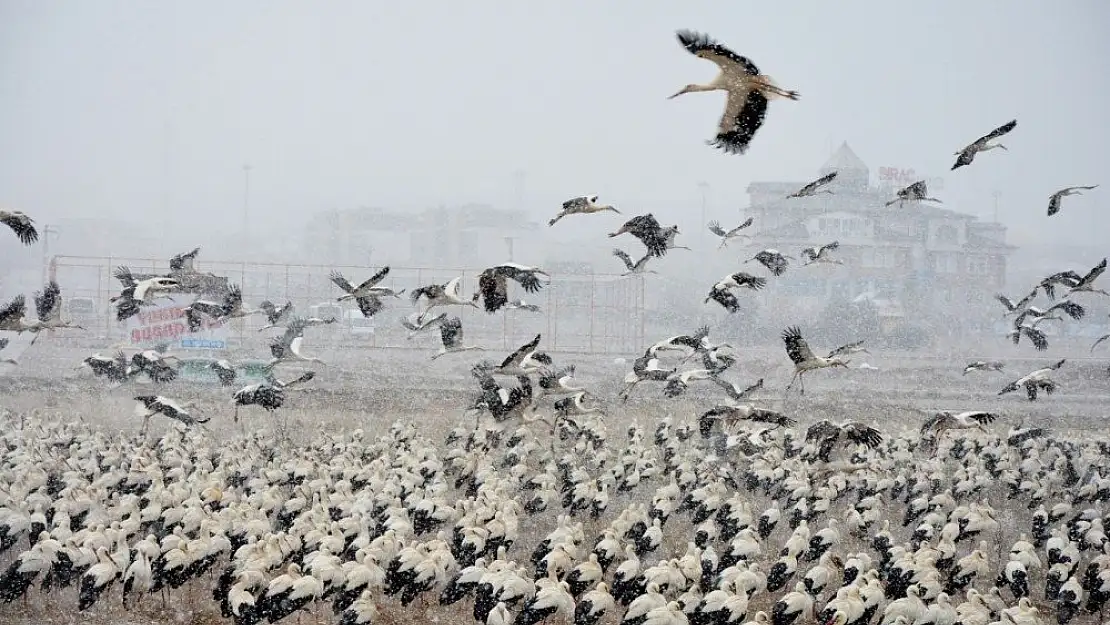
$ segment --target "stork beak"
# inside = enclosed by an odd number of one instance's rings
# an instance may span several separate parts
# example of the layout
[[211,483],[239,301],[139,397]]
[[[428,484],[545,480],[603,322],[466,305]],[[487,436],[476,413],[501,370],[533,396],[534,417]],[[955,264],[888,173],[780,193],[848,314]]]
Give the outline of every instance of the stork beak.
[[683,87],[681,90],[674,94],[668,97],[667,99],[673,99],[688,92],[688,87]]
[[1001,144],[998,144],[998,148],[1003,150],[1008,151],[1008,148],[1005,146]]

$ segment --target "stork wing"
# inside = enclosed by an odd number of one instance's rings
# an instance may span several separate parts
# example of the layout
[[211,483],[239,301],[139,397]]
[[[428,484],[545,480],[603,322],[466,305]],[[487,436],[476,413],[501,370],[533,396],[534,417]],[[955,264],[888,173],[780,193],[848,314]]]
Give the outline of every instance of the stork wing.
[[997,419],[999,415],[998,414],[984,411],[969,411],[958,414],[957,418],[969,419],[985,425],[991,423]]
[[520,365],[527,354],[535,350],[541,339],[541,335],[537,334],[531,341],[519,348],[505,359],[499,367],[506,368],[512,365]]
[[4,308],[0,309],[0,329],[5,329],[14,327],[25,315],[25,297],[21,294],[15,296]]
[[820,187],[832,181],[836,177],[838,172],[834,171],[816,180],[805,185],[793,194],[793,196],[803,196],[811,193]]
[[924,197],[928,194],[926,182],[923,179],[910,185],[904,189],[907,197]]
[[813,247],[809,247],[802,250],[801,254],[807,261],[812,262],[816,261],[819,254],[818,248]]
[[819,254],[825,251],[836,251],[839,247],[839,241],[833,241],[829,243],[824,245],[820,249]]
[[622,260],[628,270],[630,271],[634,269],[634,265],[630,257],[627,253],[622,250],[618,249],[614,249],[612,254]]
[[588,196],[579,196],[581,197],[576,197],[563,202],[562,205],[563,210],[576,209],[585,208],[588,202]]
[[463,339],[463,330],[460,318],[456,316],[445,320],[440,325],[441,341],[446,349],[449,349],[461,346]]
[[716,64],[724,71],[733,71],[738,70],[751,76],[759,76],[759,69],[752,61],[745,57],[737,54],[714,40],[707,35],[693,31],[684,29],[676,32],[677,39],[687,51],[698,57],[710,60]]
[[1089,287],[1096,279],[1104,273],[1107,267],[1107,258],[1104,258],[1100,263],[1090,270],[1080,281],[1080,285]]
[[366,280],[357,287],[357,290],[368,289],[375,286],[385,278],[390,273],[390,266],[385,266],[370,278]]
[[710,144],[732,154],[742,154],[746,152],[754,135],[764,122],[768,105],[766,97],[759,90],[733,90],[729,92],[724,114],[720,120],[718,134]]
[[198,247],[189,252],[173,256],[170,260],[170,271],[193,271],[193,261],[199,252],[200,248]]
[[60,288],[55,280],[51,280],[45,287],[43,291],[34,295],[37,315],[40,321],[45,322],[60,315]]
[[928,433],[933,432],[935,436],[937,430],[942,429],[945,424],[949,424],[953,419],[950,413],[946,412],[938,412],[923,423],[920,430],[920,435],[924,438]]
[[858,444],[862,444],[873,449],[877,447],[881,444],[883,439],[879,431],[876,429],[857,422],[851,422],[846,424],[842,427],[842,431],[850,441]]
[[731,313],[739,312],[740,307],[738,297],[726,288],[719,288],[715,285],[708,294],[707,300],[712,300],[718,303]]
[[833,350],[828,354],[827,358],[833,358],[831,357],[846,355],[850,353],[855,349],[861,346],[864,342],[864,340],[860,340],[855,342],[843,345]]
[[1015,128],[1017,123],[1015,119],[995,129],[977,140],[974,144],[983,145],[992,140],[1007,134]]
[[713,234],[719,237],[727,237],[728,233],[720,226],[719,222],[715,221],[708,222],[708,230]]
[[1060,310],[1073,319],[1078,320],[1084,317],[1086,313],[1085,307],[1075,302],[1065,299],[1064,299],[1050,307],[1046,312],[1046,314],[1054,310]]
[[1093,352],[1096,347],[1103,342],[1110,339],[1110,333],[1097,339],[1092,345],[1089,352]]
[[329,275],[330,280],[340,288],[348,293],[352,293],[354,289],[353,285],[339,272],[333,270]]
[[831,438],[837,437],[840,433],[840,428],[827,420],[823,420],[807,428],[805,439],[806,442],[817,443],[821,443]]
[[482,297],[485,310],[489,313],[496,312],[508,302],[506,278],[495,276],[484,271],[479,277],[478,283],[479,291]]
[[1047,350],[1048,346],[1047,336],[1039,329],[1029,326],[1021,326],[1019,331],[1025,335],[1033,344],[1035,348],[1039,351]]
[[796,326],[792,326],[787,328],[782,334],[782,338],[785,344],[788,355],[793,362],[797,365],[814,359],[815,357],[807,343],[800,333],[800,329]]
[[134,287],[137,283],[132,273],[128,267],[124,266],[118,266],[114,274],[114,277],[121,282],[124,287]]
[[230,285],[224,299],[224,310],[225,314],[229,314],[241,308],[242,304],[242,293],[241,288],[237,285]]
[[745,221],[740,224],[729,231],[727,235],[731,236],[736,234],[742,230],[747,228],[751,226],[754,221],[754,217],[748,217]]
[[18,212],[11,213],[0,210],[0,222],[10,227],[21,242],[27,246],[38,240],[39,235],[30,218]]
[[772,424],[783,427],[791,427],[796,424],[796,421],[780,412],[768,409],[760,408],[752,408],[746,420],[764,423]]

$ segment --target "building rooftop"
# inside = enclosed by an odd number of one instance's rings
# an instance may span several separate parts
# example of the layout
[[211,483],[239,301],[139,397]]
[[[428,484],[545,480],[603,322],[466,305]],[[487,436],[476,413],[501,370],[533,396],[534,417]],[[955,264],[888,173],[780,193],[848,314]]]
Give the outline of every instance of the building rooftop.
[[835,170],[838,171],[850,171],[865,172],[870,171],[868,167],[849,146],[845,140],[821,168],[822,173]]

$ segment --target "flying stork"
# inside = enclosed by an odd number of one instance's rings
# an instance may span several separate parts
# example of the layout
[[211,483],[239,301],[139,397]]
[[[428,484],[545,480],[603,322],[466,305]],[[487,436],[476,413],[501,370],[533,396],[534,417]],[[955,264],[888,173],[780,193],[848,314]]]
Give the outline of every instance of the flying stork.
[[441,336],[442,347],[437,353],[431,356],[431,360],[435,360],[449,353],[455,353],[472,350],[483,350],[484,348],[472,345],[465,345],[463,341],[463,330],[462,323],[459,317],[456,316],[445,319],[439,323],[439,327]]
[[744,272],[736,272],[715,283],[702,303],[707,303],[712,300],[720,304],[730,313],[737,313],[740,309],[740,304],[738,299],[731,289],[736,288],[746,288],[754,291],[762,289],[766,284],[766,278],[757,277]]
[[710,221],[707,226],[709,231],[722,239],[718,249],[726,247],[729,239],[735,238],[743,236],[748,237],[742,231],[752,225],[754,221],[754,217],[749,217],[737,226],[727,231],[723,229],[718,221]]
[[1007,336],[1012,340],[1015,345],[1019,344],[1020,340],[1023,336],[1029,340],[1038,351],[1043,351],[1048,349],[1048,342],[1046,334],[1036,326],[1046,318],[1040,317],[1029,323],[1014,324]]
[[236,285],[231,285],[221,302],[199,299],[191,303],[184,311],[188,327],[191,332],[200,331],[206,318],[218,324],[231,319],[247,317],[258,314],[265,314],[264,309],[251,309],[243,306],[242,292],[240,287]]
[[863,346],[864,340],[854,341],[836,348],[829,352],[826,358],[831,358],[849,356],[858,353],[866,353],[870,355],[870,352]]
[[744,263],[755,261],[759,262],[775,276],[781,276],[786,270],[788,266],[788,260],[793,260],[793,257],[784,255],[777,250],[773,249],[766,249],[757,253],[751,258],[744,261]]
[[662,227],[652,214],[637,216],[629,220],[614,232],[607,234],[611,239],[625,233],[631,234],[642,242],[647,249],[649,254],[655,256],[664,256],[669,248],[668,243],[669,230]]
[[318,358],[304,356],[301,352],[301,346],[303,342],[303,333],[305,325],[301,319],[295,319],[290,322],[282,336],[275,338],[270,345],[272,359],[267,366],[271,368],[281,362],[291,362],[295,361],[319,363],[326,366],[325,362]]
[[795,198],[815,196],[820,193],[833,194],[831,190],[821,188],[832,182],[838,175],[838,171],[833,171],[814,181],[807,184],[797,191],[786,196],[786,198]]
[[353,286],[339,271],[332,270],[329,275],[330,280],[345,292],[345,294],[336,299],[342,301],[379,294],[374,288],[390,273],[390,266],[385,266],[371,277],[357,286]]
[[194,406],[180,404],[174,400],[163,396],[141,395],[134,398],[137,403],[135,409],[135,414],[143,419],[143,424],[141,429],[142,435],[146,434],[150,418],[156,414],[160,414],[189,426],[207,423],[209,418],[192,415],[187,409]]
[[219,359],[209,363],[209,368],[215,372],[219,381],[222,386],[229,386],[233,385],[237,377],[237,371],[230,361],[223,359]]
[[18,333],[31,332],[35,335],[28,346],[33,345],[43,330],[53,330],[59,328],[72,328],[83,329],[82,327],[62,320],[61,315],[62,302],[60,295],[60,288],[55,281],[50,281],[44,288],[43,292],[35,292],[34,299],[36,308],[37,320],[25,321],[24,317],[26,310],[25,298],[21,295],[16,296],[7,306],[0,310],[0,330],[12,331]]
[[898,202],[900,208],[906,201],[929,201],[941,203],[939,199],[928,197],[928,190],[925,180],[920,180],[900,190],[896,193],[896,198],[886,203],[885,206],[889,206]]
[[508,302],[507,287],[507,281],[511,279],[517,282],[528,293],[537,293],[543,286],[541,279],[550,280],[550,276],[540,268],[527,266],[509,262],[500,264],[486,269],[478,276],[478,282],[479,290],[473,295],[473,300],[482,299],[486,312],[493,313],[505,306]]
[[954,170],[963,166],[970,165],[978,153],[997,148],[1009,151],[1006,147],[1000,143],[992,144],[988,142],[1003,136],[1015,128],[1017,123],[1015,119],[993,130],[986,135],[981,137],[958,152],[955,153],[958,157],[951,170]]
[[544,367],[553,364],[550,356],[537,350],[542,335],[537,334],[533,339],[519,348],[503,360],[500,365],[494,366],[488,362],[484,361],[474,366],[500,375],[515,376],[526,376],[539,371]]
[[477,378],[482,392],[471,408],[488,410],[495,421],[499,423],[514,418],[523,418],[524,410],[532,403],[533,391],[529,375],[517,375],[518,386],[510,388],[502,387],[493,378],[490,370],[484,363],[480,363],[471,369],[472,375]]
[[268,411],[272,412],[283,405],[285,398],[284,389],[312,380],[315,376],[315,371],[307,371],[297,378],[287,382],[283,382],[271,375],[265,381],[244,386],[233,394],[232,401],[235,407],[233,422],[238,422],[239,418],[238,411],[240,406],[257,405]]
[[1007,316],[1011,314],[1018,314],[1026,310],[1031,302],[1036,298],[1037,292],[1035,288],[1032,292],[1024,297],[1020,301],[1015,302],[1008,297],[1002,294],[996,294],[995,299],[1001,303],[1006,308],[1007,312],[1003,316]]
[[801,253],[802,257],[807,260],[803,264],[803,266],[820,263],[831,264],[837,264],[844,265],[843,261],[830,258],[830,252],[837,250],[839,247],[839,241],[835,241],[821,246],[816,246],[803,249]]
[[806,432],[805,441],[813,445],[816,451],[811,460],[816,459],[826,462],[830,462],[831,452],[838,447],[842,449],[861,444],[871,449],[875,449],[881,444],[883,439],[879,431],[874,428],[858,422],[847,422],[839,424],[834,424],[827,420],[822,420],[809,428]]
[[192,274],[196,272],[194,265],[195,260],[200,250],[199,246],[187,253],[177,254],[171,258],[169,264],[171,274],[176,273]]
[[463,298],[460,294],[461,277],[456,277],[443,284],[433,284],[414,289],[410,294],[410,298],[413,304],[418,304],[421,298],[425,298],[427,302],[425,309],[420,315],[420,319],[424,318],[432,308],[439,306],[455,305],[479,307],[475,298]]
[[704,369],[692,369],[679,372],[677,371],[668,376],[666,385],[664,387],[664,395],[671,398],[677,397],[683,394],[688,388],[690,383],[694,381],[709,380],[715,378],[715,370]]
[[769,99],[778,98],[798,100],[800,96],[798,92],[779,88],[770,77],[762,74],[752,61],[735,53],[712,39],[707,35],[688,30],[681,30],[676,33],[679,42],[691,54],[714,62],[720,69],[720,74],[707,84],[688,84],[669,98],[671,99],[687,93],[723,90],[728,93],[726,105],[715,139],[706,143],[730,154],[745,154],[754,135],[764,122]]
[[180,362],[179,358],[171,355],[167,356],[162,351],[162,347],[152,349],[140,350],[131,357],[131,370],[130,375],[137,375],[144,372],[152,382],[159,383],[172,382],[177,376],[177,370],[168,363],[172,360]]
[[153,303],[135,297],[135,291],[138,286],[138,282],[126,267],[118,267],[115,276],[123,286],[121,293],[110,298],[109,302],[116,307],[116,313],[117,321],[121,322],[140,313],[141,306],[149,306]]
[[82,362],[82,366],[88,366],[96,377],[102,376],[114,382],[123,383],[138,372],[130,366],[130,362],[123,351],[119,351],[115,357],[109,357],[97,354],[85,358]]
[[1058,384],[1049,377],[1066,363],[1066,359],[1062,359],[1046,367],[1034,371],[1008,384],[999,391],[999,396],[1012,392],[1024,387],[1029,401],[1035,401],[1038,397],[1038,392],[1042,391],[1050,395],[1058,389]]
[[777,411],[746,404],[742,405],[718,405],[702,414],[698,420],[699,431],[703,438],[707,438],[711,435],[713,426],[718,423],[727,428],[744,421],[771,424],[777,427],[791,427],[795,425],[796,421]]
[[987,361],[977,360],[969,363],[963,371],[963,376],[972,371],[993,371],[1001,373],[1004,367],[1004,363],[997,361]]
[[920,430],[921,440],[925,449],[935,454],[939,444],[939,440],[945,432],[955,429],[977,429],[984,433],[989,433],[984,426],[995,421],[999,416],[995,413],[980,411],[966,411],[958,413],[945,410],[939,412],[924,422]]
[[162,296],[179,286],[178,280],[167,276],[156,276],[143,280],[136,280],[127,266],[119,266],[114,276],[125,286],[124,293],[120,293],[123,298],[129,289],[133,289],[130,293],[130,297],[139,302],[150,303],[157,297]]
[[579,416],[594,413],[601,413],[602,409],[598,406],[588,407],[583,401],[588,394],[585,390],[580,390],[569,396],[560,399],[555,402],[553,407],[557,416],[564,419],[573,416]]
[[280,307],[275,306],[273,303],[267,300],[259,304],[259,308],[267,317],[267,324],[258,330],[260,332],[264,330],[283,326],[292,316],[294,306],[290,300]]
[[558,369],[551,367],[544,367],[540,372],[538,383],[539,388],[532,408],[535,412],[539,407],[539,399],[545,396],[561,396],[586,391],[584,388],[572,386],[569,382],[574,379],[575,369],[574,364]]
[[1071,195],[1082,195],[1081,190],[1093,190],[1100,185],[1092,185],[1090,186],[1079,186],[1067,187],[1052,194],[1049,199],[1049,203],[1047,211],[1047,216],[1052,216],[1056,214],[1060,211],[1062,198]]
[[848,367],[848,362],[840,356],[832,356],[824,358],[815,356],[806,341],[802,336],[799,327],[793,326],[787,328],[782,335],[788,356],[795,365],[795,373],[785,390],[790,391],[796,381],[800,383],[800,394],[804,394],[804,373],[813,370],[831,367]]
[[18,239],[25,245],[30,245],[37,241],[39,236],[32,219],[20,211],[10,211],[0,210],[0,222],[12,229]]
[[508,302],[505,306],[505,310],[521,310],[529,312],[538,313],[542,311],[541,307],[535,304],[531,304],[522,299]]
[[650,349],[644,355],[634,361],[632,371],[626,376],[624,381],[625,385],[619,395],[623,401],[627,401],[632,391],[639,382],[648,381],[666,382],[672,374],[676,372],[676,368],[666,369],[660,367],[658,359]]
[[1086,311],[1084,307],[1077,303],[1067,299],[1063,299],[1044,310],[1034,306],[1030,306],[1020,312],[1015,318],[1014,323],[1015,327],[1021,325],[1028,316],[1038,320],[1045,320],[1049,319],[1062,320],[1058,315],[1051,314],[1058,310],[1065,313],[1074,320],[1082,319],[1085,315]]
[[1101,294],[1110,296],[1110,294],[1104,290],[1093,288],[1093,283],[1107,270],[1107,260],[1105,257],[1099,264],[1094,267],[1074,285],[1070,289],[1068,293],[1069,297],[1073,293],[1084,292]]
[[694,354],[703,350],[707,349],[707,341],[710,330],[708,326],[702,326],[690,335],[679,335],[673,336],[658,342],[649,347],[647,351],[651,357],[655,357],[661,351],[678,351],[683,353],[684,357],[688,358]]
[[646,268],[649,260],[653,258],[651,254],[647,253],[634,263],[629,255],[621,249],[613,249],[613,255],[622,260],[627,270],[625,273],[621,274],[622,277],[637,274],[642,275],[646,273],[658,274],[657,272]]
[[611,205],[598,203],[598,195],[583,196],[576,197],[563,202],[561,212],[549,221],[549,226],[552,226],[564,217],[574,214],[589,214],[607,211],[611,211],[620,214],[620,211]]
[[715,377],[711,379],[726,392],[733,401],[738,402],[742,402],[749,401],[752,394],[764,388],[764,380],[761,378],[751,385],[745,388],[741,389],[735,384],[719,377]]
[[1053,274],[1040,281],[1034,291],[1034,295],[1037,288],[1043,289],[1049,299],[1055,299],[1055,290],[1056,286],[1072,287],[1080,282],[1082,278],[1078,273],[1072,270],[1058,272]]
[[448,314],[445,312],[434,317],[424,318],[423,313],[413,313],[407,316],[401,317],[401,324],[410,331],[405,339],[410,340],[417,334],[436,327],[441,323],[447,319]]

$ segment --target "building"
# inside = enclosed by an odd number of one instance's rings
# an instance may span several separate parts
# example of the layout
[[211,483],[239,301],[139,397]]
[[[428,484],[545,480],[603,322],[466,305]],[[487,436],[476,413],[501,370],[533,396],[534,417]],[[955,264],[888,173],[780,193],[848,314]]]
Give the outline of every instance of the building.
[[752,249],[774,248],[796,258],[795,265],[801,264],[800,250],[838,240],[840,247],[833,256],[844,265],[823,265],[800,271],[795,267],[775,281],[777,288],[768,290],[765,298],[781,297],[810,314],[818,314],[832,298],[879,300],[890,317],[902,317],[907,309],[924,322],[962,324],[968,310],[996,306],[991,295],[1005,286],[1007,259],[1015,248],[1006,243],[1006,227],[999,223],[980,222],[976,217],[928,202],[909,202],[904,205],[884,206],[895,197],[895,185],[872,185],[868,166],[844,142],[818,172],[820,176],[836,170],[839,176],[827,187],[831,192],[810,197],[785,199],[808,181],[754,183],[749,186],[750,206],[748,213],[754,217]]

